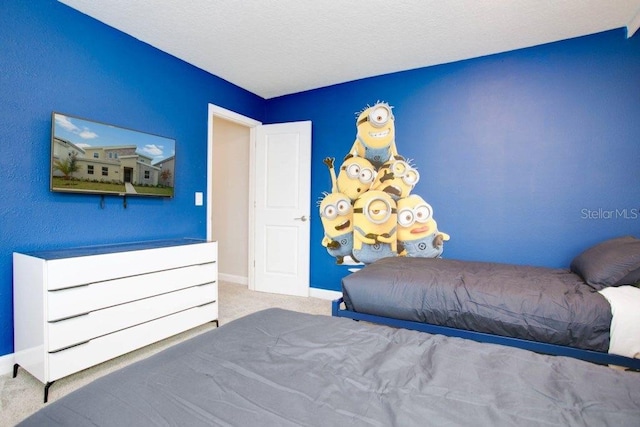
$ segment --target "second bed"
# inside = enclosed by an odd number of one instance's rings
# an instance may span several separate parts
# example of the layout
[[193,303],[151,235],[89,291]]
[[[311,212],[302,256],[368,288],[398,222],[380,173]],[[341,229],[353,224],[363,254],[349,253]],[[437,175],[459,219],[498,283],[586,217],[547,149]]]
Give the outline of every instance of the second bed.
[[[640,360],[631,359],[640,355],[640,331],[634,319],[624,319],[625,310],[633,316],[640,312],[640,289],[629,286],[603,287],[599,293],[596,286],[574,271],[580,269],[578,263],[588,259],[592,268],[594,258],[593,251],[587,251],[575,260],[571,270],[484,262],[476,262],[444,259],[395,257],[381,259],[346,277],[342,280],[344,309],[334,305],[334,315],[372,321],[485,341],[498,342],[495,337],[513,338],[502,343],[554,354],[564,354],[602,363],[613,363],[640,368]],[[606,242],[605,249],[622,245],[627,249],[639,247],[640,241],[631,236]],[[623,276],[635,271],[633,262],[622,269]],[[598,250],[601,255],[603,245],[598,245]],[[618,358],[610,353],[625,357]],[[588,268],[581,268],[586,273]]]

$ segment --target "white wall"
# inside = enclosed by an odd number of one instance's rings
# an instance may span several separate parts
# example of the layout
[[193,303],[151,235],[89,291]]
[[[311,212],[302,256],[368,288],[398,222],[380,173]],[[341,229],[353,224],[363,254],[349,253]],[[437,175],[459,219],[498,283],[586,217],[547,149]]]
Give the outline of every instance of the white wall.
[[216,117],[213,118],[213,166],[212,199],[213,203],[212,216],[212,238],[218,241],[219,274],[221,279],[247,284],[248,273],[248,216],[250,148],[250,129],[242,125]]

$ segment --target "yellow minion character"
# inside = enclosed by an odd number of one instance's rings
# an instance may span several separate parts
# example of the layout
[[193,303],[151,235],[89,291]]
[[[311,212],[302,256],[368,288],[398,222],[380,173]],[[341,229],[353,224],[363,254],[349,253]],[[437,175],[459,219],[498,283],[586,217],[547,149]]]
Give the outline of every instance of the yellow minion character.
[[397,224],[396,202],[386,193],[381,191],[367,191],[354,202],[353,217],[353,230],[354,237],[353,256],[359,261],[365,264],[369,264],[379,259],[397,255],[397,238],[396,234]]
[[384,164],[378,171],[375,179],[371,186],[371,190],[378,190],[386,192],[396,201],[409,195],[420,178],[419,172],[407,161],[403,160],[392,159]]
[[443,251],[443,242],[450,239],[450,235],[438,231],[437,224],[433,217],[433,210],[431,206],[418,195],[412,195],[398,200],[398,212],[397,216],[398,226],[397,236],[398,242],[398,252],[400,256],[433,258],[440,257]]
[[[372,183],[376,175],[375,167],[366,159],[349,154],[345,158],[337,177],[337,191],[347,196],[353,202],[362,194],[369,190]],[[332,165],[331,170],[334,170]]]
[[332,193],[325,193],[323,199],[319,202],[320,215],[325,234],[322,240],[322,244],[327,250],[330,255],[336,258],[336,263],[341,265],[344,261],[344,257],[352,255],[353,243],[353,211],[351,200],[345,195],[337,191],[337,185],[333,158],[325,158],[324,163],[328,166],[332,180]]
[[379,168],[383,164],[398,154],[395,142],[395,132],[394,117],[392,112],[392,108],[388,103],[382,102],[377,102],[374,106],[368,107],[359,114],[356,121],[357,132],[355,140],[350,153],[363,157],[369,160],[375,168]]

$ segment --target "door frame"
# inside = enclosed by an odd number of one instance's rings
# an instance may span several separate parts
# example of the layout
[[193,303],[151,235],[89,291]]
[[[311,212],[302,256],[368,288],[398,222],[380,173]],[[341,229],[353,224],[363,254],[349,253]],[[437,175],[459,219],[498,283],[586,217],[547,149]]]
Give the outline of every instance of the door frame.
[[[250,132],[249,175],[249,187],[248,244],[248,290],[255,290],[255,240],[254,236],[255,226],[255,162],[256,128],[264,123],[216,105],[208,103],[207,154],[206,212],[206,241],[212,241],[213,202],[212,204],[213,188],[213,165],[211,160],[213,156],[213,144],[214,136],[213,121],[215,117],[234,122],[249,128]],[[330,300],[336,299],[342,296],[342,292],[315,288],[309,282],[309,296]]]
[[216,105],[208,103],[207,156],[206,225],[206,240],[211,242],[212,238],[213,208],[213,177],[214,173],[212,160],[213,156],[214,130],[213,121],[215,117],[233,122],[249,128],[250,133],[249,138],[249,191],[248,204],[249,208],[248,219],[248,289],[255,290],[255,240],[254,236],[255,224],[255,157],[256,127],[262,125],[262,122]]

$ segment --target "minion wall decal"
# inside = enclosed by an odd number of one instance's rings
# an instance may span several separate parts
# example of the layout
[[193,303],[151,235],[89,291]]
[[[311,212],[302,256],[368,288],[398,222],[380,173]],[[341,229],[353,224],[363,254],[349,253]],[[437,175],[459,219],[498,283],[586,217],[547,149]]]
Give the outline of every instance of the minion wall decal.
[[398,229],[397,233],[398,245],[398,253],[400,256],[415,257],[430,257],[428,258],[440,257],[443,251],[443,243],[451,238],[449,235],[438,231],[436,222],[433,218],[433,210],[431,206],[418,195],[411,195],[401,199],[397,202],[398,210]]
[[353,254],[356,259],[366,264],[373,262],[378,259],[397,255],[397,214],[396,203],[386,192],[371,190],[362,195],[355,201],[353,210],[354,226],[354,239]]
[[350,198],[344,194],[338,191],[337,181],[334,169],[334,158],[327,158],[323,161],[329,168],[332,181],[332,193],[325,193],[319,204],[320,215],[325,234],[322,240],[322,244],[327,250],[330,255],[336,258],[337,264],[343,264],[345,256],[352,256],[353,244],[353,209]]
[[[369,190],[376,176],[376,171],[373,165],[367,159],[349,154],[345,158],[339,172],[337,179],[337,187],[338,191],[346,195],[353,202],[362,194]],[[331,169],[333,172],[333,165]]]
[[390,159],[398,154],[396,150],[394,117],[392,113],[392,108],[387,103],[379,102],[373,106],[367,108],[358,115],[356,122],[357,131],[356,138],[351,150],[351,154],[366,158],[377,168]]
[[384,191],[390,195],[396,201],[403,197],[407,197],[419,180],[419,174],[417,170],[406,161],[394,159],[386,162],[378,169],[376,177],[370,189]]
[[416,167],[397,152],[395,137],[395,119],[390,104],[378,101],[374,106],[368,106],[356,116],[356,138],[350,151],[344,159],[337,176],[334,169],[334,158],[327,158],[323,160],[329,169],[332,183],[331,193],[324,193],[319,205],[324,232],[322,244],[335,259],[337,264],[343,264],[348,257],[357,262],[368,264],[382,258],[396,256],[439,258],[443,252],[444,242],[450,239],[449,235],[438,230],[431,205],[420,196],[410,194],[421,177]]

